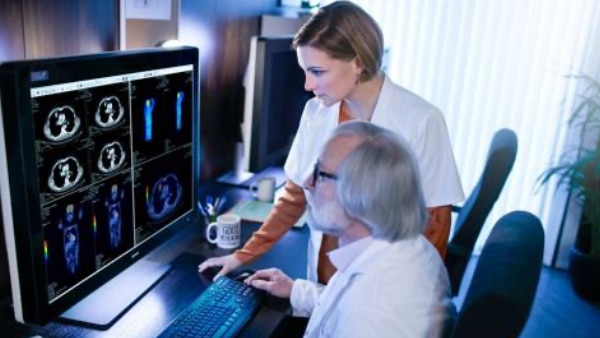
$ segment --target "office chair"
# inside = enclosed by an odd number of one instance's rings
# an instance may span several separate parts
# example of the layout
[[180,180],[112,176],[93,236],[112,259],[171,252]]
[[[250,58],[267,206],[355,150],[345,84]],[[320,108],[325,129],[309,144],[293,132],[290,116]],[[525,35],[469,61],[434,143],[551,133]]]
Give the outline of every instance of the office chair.
[[487,240],[479,257],[473,276],[457,318],[452,335],[453,338],[483,337],[496,338],[518,337],[527,322],[536,292],[542,265],[544,241],[544,233],[540,220],[529,212],[521,211],[514,211],[502,217],[496,224]]
[[499,196],[515,161],[518,146],[517,135],[511,129],[500,129],[495,133],[490,145],[484,169],[477,184],[462,207],[452,206],[452,211],[458,213],[452,234],[449,242],[445,260],[445,265],[448,271],[453,297],[458,294],[462,279],[481,229],[492,208]]

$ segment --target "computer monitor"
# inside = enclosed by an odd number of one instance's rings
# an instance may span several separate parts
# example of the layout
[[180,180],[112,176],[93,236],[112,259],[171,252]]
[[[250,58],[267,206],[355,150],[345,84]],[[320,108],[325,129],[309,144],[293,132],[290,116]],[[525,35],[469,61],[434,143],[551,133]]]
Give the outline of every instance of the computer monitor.
[[239,166],[233,171],[221,177],[218,181],[244,186],[248,186],[260,176],[274,176],[277,180],[278,186],[284,182],[285,178],[282,167],[292,144],[306,102],[312,97],[311,93],[304,90],[305,76],[297,61],[296,53],[292,48],[293,36],[257,36],[252,38],[245,84],[244,116],[242,126],[243,150]]
[[177,230],[194,219],[199,178],[198,49],[190,47],[178,48],[123,51],[48,59],[6,62],[0,65],[0,194],[15,317],[18,322],[42,324],[56,317],[94,327],[107,328],[170,268],[141,258]]

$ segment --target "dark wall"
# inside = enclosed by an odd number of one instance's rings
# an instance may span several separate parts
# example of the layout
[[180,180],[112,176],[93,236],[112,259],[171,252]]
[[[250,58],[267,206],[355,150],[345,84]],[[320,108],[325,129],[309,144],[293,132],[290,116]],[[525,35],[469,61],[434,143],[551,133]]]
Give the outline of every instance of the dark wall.
[[244,97],[242,82],[249,55],[250,39],[260,31],[260,15],[275,10],[278,0],[224,0],[181,0],[180,37],[185,42],[192,42],[199,47],[201,56],[201,98],[201,140],[203,151],[202,176],[203,181],[211,180],[232,169],[235,143],[241,141],[240,123],[243,115],[243,101]]
[[23,31],[22,18],[22,10],[21,3],[17,1],[0,1],[0,62],[3,60],[16,59],[20,59],[24,57]]
[[61,0],[46,1],[40,0],[23,0],[23,19],[25,42],[25,54],[27,58],[49,57],[98,52],[118,49],[118,1],[87,0],[83,1]]

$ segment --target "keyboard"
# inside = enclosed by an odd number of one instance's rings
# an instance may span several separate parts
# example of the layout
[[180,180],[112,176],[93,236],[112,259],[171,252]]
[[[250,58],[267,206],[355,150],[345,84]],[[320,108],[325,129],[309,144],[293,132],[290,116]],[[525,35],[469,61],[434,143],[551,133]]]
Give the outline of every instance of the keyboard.
[[264,292],[249,286],[239,281],[226,277],[221,277],[213,283],[191,304],[178,315],[159,336],[160,338],[175,337],[235,337],[261,306],[264,298]]

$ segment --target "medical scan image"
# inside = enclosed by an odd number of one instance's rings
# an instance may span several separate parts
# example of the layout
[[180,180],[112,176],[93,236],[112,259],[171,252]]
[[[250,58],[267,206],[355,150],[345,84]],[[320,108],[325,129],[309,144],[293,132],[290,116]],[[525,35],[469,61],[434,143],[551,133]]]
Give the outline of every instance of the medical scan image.
[[51,110],[46,119],[43,128],[43,133],[47,140],[51,142],[64,142],[70,140],[80,131],[81,125],[81,121],[79,117],[71,106],[65,105],[63,106],[57,107]]
[[179,91],[177,92],[176,103],[176,128],[179,132],[182,128],[182,104],[184,97],[184,93],[183,91]]
[[124,196],[124,194],[117,184],[113,184],[111,187],[110,193],[106,200],[104,204],[106,208],[108,223],[110,243],[110,248],[117,248],[121,243],[122,239],[121,235],[122,217],[122,209],[121,202]]
[[175,211],[179,205],[181,201],[183,193],[182,186],[176,175],[171,173],[157,180],[153,185],[151,190],[146,204],[148,217],[153,221],[158,222],[163,220]]
[[67,157],[57,160],[52,167],[48,180],[48,188],[54,192],[64,192],[74,187],[79,183],[80,183],[83,177],[84,170],[78,159],[72,156],[67,156]]
[[150,98],[145,101],[144,106],[144,141],[151,141],[153,138],[153,113],[155,105],[155,98]]
[[116,170],[121,168],[125,162],[125,151],[121,143],[115,141],[104,145],[101,150],[100,155],[97,162],[97,166],[100,172],[105,173],[110,173]]
[[62,229],[63,237],[63,242],[65,265],[68,273],[75,274],[79,267],[79,235],[78,224],[82,216],[80,211],[77,213],[73,204],[68,204],[66,207],[64,220],[59,220],[58,228]]
[[104,97],[99,103],[95,115],[95,120],[96,124],[102,128],[110,128],[115,126],[119,124],[123,119],[125,115],[124,112],[124,108],[120,101],[118,97],[114,96]]

